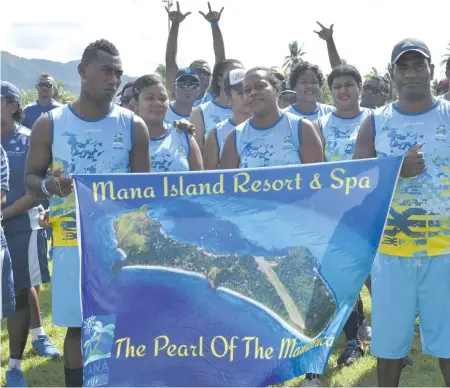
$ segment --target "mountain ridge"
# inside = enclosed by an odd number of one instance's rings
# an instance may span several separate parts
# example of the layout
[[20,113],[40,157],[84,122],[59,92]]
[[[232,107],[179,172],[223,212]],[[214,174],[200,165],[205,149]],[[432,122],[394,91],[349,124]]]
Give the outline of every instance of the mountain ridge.
[[[37,58],[29,59],[18,56],[6,51],[0,51],[1,61],[1,80],[11,82],[20,89],[34,89],[37,77],[43,73],[48,73],[58,81],[64,82],[65,88],[74,94],[79,94],[80,88],[80,80],[77,68],[80,60],[73,60],[65,63]],[[122,85],[129,81],[134,81],[137,77],[132,77],[125,74],[122,79]]]

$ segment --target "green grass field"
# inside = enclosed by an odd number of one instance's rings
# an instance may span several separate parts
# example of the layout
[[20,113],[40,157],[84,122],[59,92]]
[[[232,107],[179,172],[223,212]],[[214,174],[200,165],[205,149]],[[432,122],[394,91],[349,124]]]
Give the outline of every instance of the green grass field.
[[[341,336],[331,357],[326,374],[322,381],[325,386],[337,387],[348,386],[362,387],[369,386],[376,386],[376,361],[369,353],[367,347],[366,356],[358,360],[354,366],[337,370],[336,363],[345,343],[345,338]],[[28,386],[33,387],[57,387],[64,386],[63,359],[52,360],[41,358],[31,352],[31,335],[29,339],[25,352],[23,366]],[[401,386],[416,387],[426,386],[431,387],[444,387],[444,382],[436,359],[421,354],[420,339],[416,332],[412,352],[412,356],[414,360],[414,365],[404,370],[401,381]],[[51,287],[48,285],[41,288],[41,309],[44,314],[44,325],[47,333],[62,351],[65,330],[51,324]],[[7,367],[9,353],[8,338],[4,320],[2,320],[1,343],[1,386],[5,385],[5,371]],[[366,313],[370,318],[370,298],[364,289],[363,298]],[[304,377],[300,377],[283,385],[291,387],[299,386]]]

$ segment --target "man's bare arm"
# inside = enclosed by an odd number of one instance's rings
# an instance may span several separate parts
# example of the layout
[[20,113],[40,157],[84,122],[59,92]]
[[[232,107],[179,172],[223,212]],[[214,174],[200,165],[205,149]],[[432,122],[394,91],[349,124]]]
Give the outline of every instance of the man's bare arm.
[[352,159],[359,159],[376,158],[376,152],[374,144],[374,130],[372,120],[372,114],[363,121],[359,130],[356,142],[355,151]]
[[314,31],[321,39],[326,40],[329,59],[332,69],[342,64],[342,61],[337,50],[334,40],[333,36],[333,32],[334,24],[331,25],[330,28],[327,28],[320,23],[318,21],[317,24],[321,27],[321,31]]
[[211,24],[213,39],[213,45],[215,56],[215,63],[217,64],[225,60],[225,48],[223,36],[220,28],[218,24],[220,20],[224,8],[223,6],[220,12],[213,11],[209,2],[208,3],[208,13],[206,14],[201,11],[198,12]]
[[205,129],[204,125],[201,111],[199,107],[195,107],[192,111],[189,120],[194,126],[195,128],[195,138],[200,149],[203,155],[204,150],[205,138]]
[[148,129],[144,121],[138,116],[134,116],[134,139],[133,146],[130,153],[130,168],[132,173],[146,173],[151,171],[150,152],[149,148],[150,144],[150,140],[149,133]]

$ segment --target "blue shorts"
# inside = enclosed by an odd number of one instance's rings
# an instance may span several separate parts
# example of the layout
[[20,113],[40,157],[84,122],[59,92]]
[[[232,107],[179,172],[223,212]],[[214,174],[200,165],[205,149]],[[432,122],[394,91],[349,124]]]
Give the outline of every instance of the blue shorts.
[[399,359],[404,357],[409,353],[415,329],[416,312],[419,316],[423,353],[440,358],[450,358],[450,255],[439,256],[421,259],[395,257],[379,254],[375,260],[372,270],[372,331],[371,352],[375,357],[390,359]]
[[80,271],[81,268],[78,247],[53,247],[53,255],[52,294],[52,304],[53,324],[64,327],[82,327]]
[[45,229],[38,229],[38,230],[6,232],[5,235],[11,257],[15,290],[18,291],[42,284],[50,282],[50,276],[48,267],[47,248],[47,239]]
[[15,312],[15,297],[13,279],[12,266],[11,259],[7,244],[2,227],[0,225],[0,242],[1,246],[0,257],[1,279],[2,284],[0,290],[1,294],[0,298],[2,302],[2,308],[0,317],[7,317],[13,315]]

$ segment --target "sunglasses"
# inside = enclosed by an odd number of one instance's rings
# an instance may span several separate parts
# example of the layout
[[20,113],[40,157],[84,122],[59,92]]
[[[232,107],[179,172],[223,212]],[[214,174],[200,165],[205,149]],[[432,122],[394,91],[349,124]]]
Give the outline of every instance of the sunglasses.
[[183,89],[190,89],[192,90],[199,89],[200,85],[200,83],[196,82],[190,82],[187,81],[183,82],[177,82],[176,85],[178,88]]
[[51,88],[53,87],[53,84],[49,82],[39,82],[37,85],[37,87],[44,88],[42,87]]

